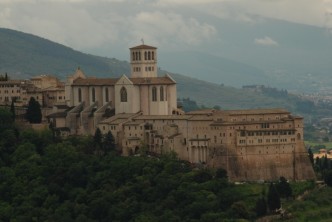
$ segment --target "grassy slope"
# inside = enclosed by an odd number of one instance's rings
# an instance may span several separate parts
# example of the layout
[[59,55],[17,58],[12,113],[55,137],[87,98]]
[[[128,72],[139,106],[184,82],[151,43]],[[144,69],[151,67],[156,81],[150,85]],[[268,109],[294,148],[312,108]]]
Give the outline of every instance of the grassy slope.
[[5,53],[0,53],[0,71],[12,74],[16,74],[30,76],[41,74],[54,74],[61,78],[72,72],[74,70],[79,66],[89,74],[103,76],[107,75],[116,76],[117,73],[120,73],[127,68],[127,63],[113,59],[108,59],[96,56],[85,54],[64,46],[36,36],[7,29],[0,29],[0,50]]

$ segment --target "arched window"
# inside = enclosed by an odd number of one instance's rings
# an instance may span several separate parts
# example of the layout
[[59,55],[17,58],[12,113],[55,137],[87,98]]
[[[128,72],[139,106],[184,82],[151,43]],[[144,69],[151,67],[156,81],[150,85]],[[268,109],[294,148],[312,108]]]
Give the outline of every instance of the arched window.
[[164,101],[164,89],[162,85],[160,88],[160,101]]
[[144,60],[147,60],[147,52],[145,50],[144,55]]
[[108,102],[109,102],[109,92],[108,88],[105,88],[105,101]]
[[96,101],[95,92],[95,88],[92,88],[92,102],[95,102]]
[[148,60],[151,60],[151,53],[152,52],[148,51]]
[[140,62],[141,58],[141,52],[138,52],[138,59]]
[[127,102],[127,92],[125,87],[122,87],[120,91],[120,101],[123,102]]
[[135,61],[136,60],[135,56],[135,52],[133,52],[132,55],[132,60]]
[[78,90],[78,102],[82,102],[82,92],[80,87]]
[[153,87],[152,90],[152,101],[157,101],[157,91],[156,87]]
[[154,51],[152,51],[152,60],[154,60]]

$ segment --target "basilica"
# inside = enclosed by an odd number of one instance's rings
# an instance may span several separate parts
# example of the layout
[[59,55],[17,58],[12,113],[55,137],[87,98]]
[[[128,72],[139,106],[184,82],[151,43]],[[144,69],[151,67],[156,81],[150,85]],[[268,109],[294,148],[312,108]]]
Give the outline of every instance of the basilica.
[[199,110],[185,113],[177,107],[177,98],[176,83],[170,75],[157,76],[157,48],[143,44],[138,46],[130,48],[130,64],[131,72],[129,76],[124,75],[119,78],[95,78],[87,76],[79,67],[75,73],[68,77],[64,87],[66,104],[61,106],[54,105],[48,119],[63,136],[88,134],[93,135],[98,127],[104,134],[111,132],[122,155],[133,155],[143,149],[150,153],[158,155],[173,151],[181,159],[202,166],[226,169],[230,180],[237,181],[275,180],[282,176],[291,180],[299,180],[314,179],[315,176],[304,145],[303,136],[303,117],[294,116],[286,110],[280,109],[232,110]]

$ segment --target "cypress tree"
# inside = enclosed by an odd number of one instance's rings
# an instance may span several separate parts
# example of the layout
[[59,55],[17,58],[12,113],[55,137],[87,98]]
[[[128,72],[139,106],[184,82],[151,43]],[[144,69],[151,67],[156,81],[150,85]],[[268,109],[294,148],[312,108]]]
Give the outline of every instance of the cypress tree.
[[314,163],[314,156],[312,151],[310,147],[308,150],[308,154],[310,161],[313,166]]
[[15,111],[15,104],[14,106],[15,101],[13,99],[11,103],[10,112],[11,112],[13,121],[15,121],[16,114]]
[[111,132],[112,131],[108,131],[108,132],[104,137],[102,146],[103,148],[103,150],[105,154],[109,152],[110,151],[116,150],[115,149],[115,141],[113,136]]
[[29,101],[28,107],[26,112],[26,116],[25,116],[27,120],[31,123],[41,123],[42,117],[42,115],[41,110],[39,102],[34,99],[34,97],[31,97]]
[[98,128],[97,127],[93,138],[93,145],[95,149],[95,151],[99,152],[97,153],[99,154],[101,148],[102,142],[102,134],[100,129]]
[[266,215],[267,211],[267,206],[266,201],[264,197],[265,196],[263,196],[259,198],[256,203],[255,209],[257,217],[260,217]]
[[280,208],[281,206],[280,197],[274,184],[271,182],[269,187],[267,199],[268,206],[270,211],[274,211]]

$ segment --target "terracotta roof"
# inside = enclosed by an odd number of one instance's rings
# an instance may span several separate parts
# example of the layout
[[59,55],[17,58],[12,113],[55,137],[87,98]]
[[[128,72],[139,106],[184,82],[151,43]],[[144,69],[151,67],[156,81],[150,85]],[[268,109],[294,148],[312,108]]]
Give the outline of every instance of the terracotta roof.
[[64,91],[64,86],[58,87],[60,86],[52,86],[50,87],[41,89],[41,91],[45,92],[50,91]]
[[119,122],[121,123],[127,121],[128,121],[129,118],[134,116],[138,114],[128,113],[120,113],[122,114],[117,114],[111,117],[100,122],[100,123],[107,124],[118,124]]
[[[115,85],[115,84],[118,80],[118,78],[89,78],[85,79],[81,78],[78,78],[74,80],[73,85],[76,86],[86,86],[93,85],[97,86],[110,85]],[[163,77],[156,77],[136,78],[129,78],[133,83],[135,85],[160,85],[158,84],[168,85],[175,84],[175,81],[168,77],[169,76],[165,76]]]
[[216,114],[221,114],[238,115],[254,115],[271,114],[289,114],[291,113],[284,109],[280,109],[276,108],[277,109],[259,109],[241,110],[229,110],[215,111]]
[[174,134],[169,136],[168,139],[173,139],[178,136],[182,134],[183,133],[176,133]]
[[283,123],[286,121],[282,120],[271,120],[253,121],[247,120],[249,121],[233,121],[235,122],[231,121],[216,121],[210,124],[212,126],[235,125],[250,125],[266,123]]
[[166,84],[168,85],[175,84],[174,80],[173,80],[167,76],[163,76],[165,77],[154,77],[136,78],[128,78],[134,83],[132,84],[139,85],[146,85],[157,84],[155,85],[162,84]]
[[214,113],[216,111],[213,109],[204,109],[202,110],[195,110],[187,112],[186,114],[191,115],[210,115]]
[[97,85],[101,86],[106,85],[114,85],[118,79],[116,78],[88,78],[84,79],[82,78],[78,78],[74,80],[73,85],[76,86],[80,86]]
[[130,50],[135,49],[158,49],[155,47],[143,44],[141,45],[140,45],[130,48]]
[[55,112],[57,113],[52,113],[46,116],[49,118],[52,118],[63,117],[63,118],[67,116],[67,112]]
[[64,104],[55,104],[54,106],[58,108],[59,109],[66,109],[70,108],[70,107]]
[[133,118],[135,121],[138,120],[186,120],[190,118],[192,116],[184,115],[143,115]]
[[190,121],[212,121],[213,119],[213,117],[212,116],[204,115],[193,115],[190,119]]
[[27,82],[24,80],[9,80],[7,81],[0,81],[0,84],[2,85],[6,85],[19,84],[23,84]]
[[140,125],[144,123],[142,120],[138,120],[140,121],[134,121],[128,122],[123,125],[127,126],[136,126]]

